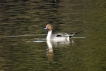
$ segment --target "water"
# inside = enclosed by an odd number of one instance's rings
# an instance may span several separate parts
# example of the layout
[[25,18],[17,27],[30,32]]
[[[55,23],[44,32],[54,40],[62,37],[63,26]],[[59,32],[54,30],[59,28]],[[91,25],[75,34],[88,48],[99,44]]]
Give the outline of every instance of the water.
[[[106,32],[105,26],[106,19],[105,21],[106,16],[106,12],[105,14],[106,8],[106,1],[104,0],[94,0],[96,1],[88,0],[90,1],[82,0],[53,0],[35,0],[37,1],[31,0],[22,0],[24,1],[16,0],[1,0],[0,3],[0,71],[106,71],[106,50],[105,46],[106,46],[105,42],[106,38],[105,36]],[[53,32],[57,32],[60,31],[69,33],[74,32],[82,31],[81,33],[77,34],[72,38],[70,43],[62,45],[61,43],[53,44],[52,46],[50,42],[47,43],[45,40],[46,35],[44,35],[48,32],[44,30],[43,29],[47,23],[51,23],[53,26]]]

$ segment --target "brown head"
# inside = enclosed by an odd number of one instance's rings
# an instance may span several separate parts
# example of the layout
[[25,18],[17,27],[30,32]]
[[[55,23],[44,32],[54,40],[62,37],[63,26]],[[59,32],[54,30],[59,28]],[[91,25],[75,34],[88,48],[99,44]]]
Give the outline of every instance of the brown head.
[[49,31],[52,30],[52,25],[51,24],[47,24],[45,29],[48,29]]

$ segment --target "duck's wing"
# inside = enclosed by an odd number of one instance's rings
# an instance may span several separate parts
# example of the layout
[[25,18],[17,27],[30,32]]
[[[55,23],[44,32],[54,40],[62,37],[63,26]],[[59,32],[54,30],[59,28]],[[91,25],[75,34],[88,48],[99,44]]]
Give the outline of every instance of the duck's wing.
[[55,37],[73,37],[74,35],[79,33],[82,32],[81,30],[80,32],[72,33],[66,33],[62,32],[60,33],[56,33],[51,36]]
[[67,33],[54,33],[56,34],[52,34],[56,37],[66,37],[70,35]]

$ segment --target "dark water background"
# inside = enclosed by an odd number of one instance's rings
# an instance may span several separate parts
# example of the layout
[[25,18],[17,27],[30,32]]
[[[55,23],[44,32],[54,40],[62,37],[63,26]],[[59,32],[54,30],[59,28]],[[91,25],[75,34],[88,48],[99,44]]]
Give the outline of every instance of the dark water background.
[[[106,23],[106,0],[0,0],[0,71],[106,71]],[[48,32],[44,30],[43,29],[47,23],[51,23],[54,27],[53,32],[57,32],[60,31],[69,33],[71,32],[75,32],[82,31],[82,32],[74,36],[83,36],[87,37],[83,39],[77,38],[73,39],[74,43],[67,46],[61,47],[53,47],[53,51],[54,51],[53,55],[51,54],[48,58],[46,50],[48,48],[46,43],[45,42],[41,43],[29,42],[25,42],[31,40],[31,41],[36,39],[34,38],[44,38],[47,36],[45,35],[37,35],[40,34],[45,34]],[[23,35],[34,35],[32,36],[21,36]]]

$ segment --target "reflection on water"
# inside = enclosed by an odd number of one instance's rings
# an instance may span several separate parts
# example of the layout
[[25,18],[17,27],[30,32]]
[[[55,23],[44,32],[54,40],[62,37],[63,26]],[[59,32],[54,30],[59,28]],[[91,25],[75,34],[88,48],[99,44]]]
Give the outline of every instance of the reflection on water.
[[64,40],[53,41],[55,40],[47,40],[44,38],[37,38],[33,41],[26,41],[28,42],[32,42],[41,43],[46,42],[47,44],[47,48],[48,46],[47,51],[47,56],[49,61],[53,61],[53,57],[54,55],[53,51],[53,47],[61,47],[59,48],[64,47],[74,44],[72,43],[74,43],[73,39],[67,40],[62,41]]
[[53,51],[53,46],[56,47],[65,47],[65,46],[70,44],[73,43],[73,39],[70,43],[70,39],[69,41],[65,40],[67,41],[62,41],[58,42],[60,41],[57,42],[52,40],[48,40],[46,41],[47,43],[48,49],[47,50],[47,54],[49,61],[52,61],[53,59],[53,54],[54,56]]
[[52,61],[53,59],[53,47],[51,42],[49,41],[47,41],[47,47],[48,45],[47,54],[49,61]]

